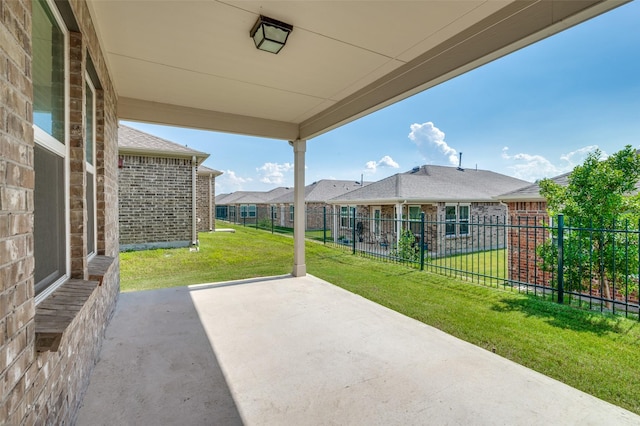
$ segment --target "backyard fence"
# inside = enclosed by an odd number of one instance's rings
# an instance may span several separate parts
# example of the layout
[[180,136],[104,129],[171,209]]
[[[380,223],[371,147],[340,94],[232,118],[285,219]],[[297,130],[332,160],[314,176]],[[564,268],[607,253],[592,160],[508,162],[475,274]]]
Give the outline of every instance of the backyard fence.
[[[370,217],[359,214],[353,209],[335,211],[326,208],[307,212],[306,221],[306,237],[353,253],[459,278],[484,285],[497,286],[590,309],[611,312],[639,318],[638,279],[640,275],[640,222],[620,221],[596,224],[566,219],[561,215],[555,218],[540,215],[472,216],[463,219],[422,213],[416,217],[399,219],[381,216]],[[235,215],[233,222],[277,232],[292,233],[291,228],[281,226],[274,209],[266,208],[267,212],[257,212],[255,217]]]

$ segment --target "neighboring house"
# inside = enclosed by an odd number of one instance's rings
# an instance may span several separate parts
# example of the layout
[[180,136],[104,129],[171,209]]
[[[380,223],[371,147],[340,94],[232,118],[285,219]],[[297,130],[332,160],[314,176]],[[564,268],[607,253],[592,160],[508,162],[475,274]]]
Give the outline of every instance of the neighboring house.
[[[334,180],[326,179],[315,182],[305,187],[306,230],[313,230],[322,229],[325,220],[324,213],[326,208],[328,213],[332,212],[332,206],[326,202],[333,198],[370,184],[372,182],[364,182],[362,183],[351,180]],[[270,201],[276,212],[277,225],[285,227],[293,227],[294,206],[293,197],[293,191],[289,191],[279,197],[275,198]]]
[[197,232],[215,231],[215,214],[216,210],[215,197],[215,177],[222,175],[220,171],[200,165],[197,170],[197,200],[196,204],[197,220]]
[[[549,215],[547,209],[547,201],[540,193],[540,187],[538,183],[534,183],[519,189],[499,195],[495,198],[507,205],[510,226],[508,238],[509,252],[509,279],[515,282],[530,283],[538,285],[548,286],[551,280],[551,274],[542,270],[541,266],[542,262],[536,253],[536,248],[550,237],[547,227],[553,223],[553,219]],[[552,178],[558,185],[567,186],[570,172]],[[640,181],[635,186],[640,191]]]
[[270,201],[294,190],[292,188],[282,187],[278,187],[268,191],[238,191],[228,194],[224,194],[216,197],[216,218],[237,223],[249,223],[254,224],[261,220],[271,220],[272,214],[276,220],[278,212],[273,209]]
[[210,155],[120,124],[118,132],[119,159],[118,163],[120,250],[136,250],[152,248],[185,247],[197,243],[197,168]]
[[[370,242],[391,243],[399,239],[403,229],[408,227],[415,235],[416,239],[424,241],[430,253],[452,253],[465,249],[482,250],[486,241],[501,241],[497,235],[486,236],[481,232],[474,232],[472,224],[487,218],[504,218],[507,212],[506,207],[493,198],[498,195],[530,184],[525,181],[490,171],[441,166],[425,165],[404,173],[399,173],[328,201],[334,206],[333,239],[346,235],[356,226],[361,239]],[[429,222],[423,237],[419,235],[418,222],[423,212]],[[499,227],[489,227],[492,233],[498,233]]]

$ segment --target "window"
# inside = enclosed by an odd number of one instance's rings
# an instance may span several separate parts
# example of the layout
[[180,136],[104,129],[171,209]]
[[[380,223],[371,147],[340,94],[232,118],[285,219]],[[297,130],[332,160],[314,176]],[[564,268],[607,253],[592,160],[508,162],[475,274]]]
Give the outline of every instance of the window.
[[277,205],[272,205],[270,206],[271,212],[271,218],[275,220],[278,218],[278,210]]
[[419,234],[420,232],[421,210],[419,205],[415,205],[413,206],[409,206],[409,214],[410,228],[411,232],[415,234]]
[[457,235],[464,236],[469,234],[469,229],[470,205],[447,205],[445,208],[445,236],[455,236]]
[[34,128],[34,166],[35,174],[34,197],[34,258],[35,262],[34,275],[36,303],[40,302],[68,277],[69,266],[68,232],[67,227],[69,211],[68,194],[68,151],[67,64],[67,36],[56,10],[43,0],[33,1],[32,39],[33,59],[32,65],[34,100],[33,106]]
[[458,206],[459,235],[469,235],[469,216],[470,206],[465,205]]
[[95,91],[88,75],[86,75],[85,94],[85,140],[86,162],[86,194],[87,216],[87,235],[86,244],[89,257],[95,256],[96,252],[96,189],[95,169]]
[[352,229],[354,225],[354,221],[355,207],[345,206],[341,206],[341,216],[340,214],[341,222],[341,227]]
[[250,205],[241,205],[240,208],[240,217],[243,218],[255,218],[256,216],[256,207],[255,203]]
[[289,207],[289,213],[290,221],[293,222],[294,220],[294,207],[295,206],[291,205]]
[[379,206],[374,206],[370,208],[372,209],[372,215],[374,220],[373,225],[373,231],[375,236],[379,236],[380,234],[381,222],[381,207]]

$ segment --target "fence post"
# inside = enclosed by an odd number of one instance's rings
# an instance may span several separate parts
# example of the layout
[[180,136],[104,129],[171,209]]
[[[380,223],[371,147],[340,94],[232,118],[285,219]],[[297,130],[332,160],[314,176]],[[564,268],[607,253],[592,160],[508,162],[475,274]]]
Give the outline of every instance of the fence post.
[[558,290],[558,303],[562,304],[564,301],[564,277],[563,252],[564,240],[563,236],[564,232],[564,215],[559,213],[558,218],[558,266],[557,270]]
[[326,244],[326,230],[327,232],[326,225],[326,206],[323,206],[323,244]]
[[275,206],[272,205],[271,208],[271,230],[272,234],[274,233],[274,229],[275,211]]
[[424,270],[424,257],[425,235],[425,213],[421,212],[420,236],[419,240],[420,246],[420,271]]
[[353,208],[352,221],[352,254],[356,254],[356,210],[357,209]]

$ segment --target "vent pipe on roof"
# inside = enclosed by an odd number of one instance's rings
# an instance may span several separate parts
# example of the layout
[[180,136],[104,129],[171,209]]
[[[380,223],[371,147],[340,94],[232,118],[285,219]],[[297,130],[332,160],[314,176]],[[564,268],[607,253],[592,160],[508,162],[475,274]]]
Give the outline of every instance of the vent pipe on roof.
[[465,170],[461,167],[462,156],[462,152],[460,152],[459,155],[459,162],[458,167],[457,169],[461,171]]

